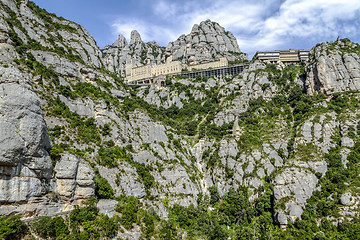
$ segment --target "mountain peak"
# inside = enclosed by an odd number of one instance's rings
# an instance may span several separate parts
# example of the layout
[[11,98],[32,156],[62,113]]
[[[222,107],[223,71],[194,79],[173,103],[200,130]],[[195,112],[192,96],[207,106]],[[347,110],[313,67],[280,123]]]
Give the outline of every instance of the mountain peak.
[[191,62],[198,63],[211,61],[220,59],[222,57],[226,56],[230,60],[245,59],[248,57],[244,54],[239,54],[241,52],[235,37],[221,26],[217,23],[208,19],[198,24],[194,24],[189,35],[182,35],[174,42],[168,43],[166,56],[171,56],[172,54],[174,60],[181,59],[185,63]]
[[112,45],[113,47],[117,47],[122,48],[128,45],[128,44],[125,37],[121,34],[119,34],[118,38]]
[[142,42],[141,36],[140,35],[138,31],[136,30],[132,30],[131,35],[130,45],[135,44],[141,42]]

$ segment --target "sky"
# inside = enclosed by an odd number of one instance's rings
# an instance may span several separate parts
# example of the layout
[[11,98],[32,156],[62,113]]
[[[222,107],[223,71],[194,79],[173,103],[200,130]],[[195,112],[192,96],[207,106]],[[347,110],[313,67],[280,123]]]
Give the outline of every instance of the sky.
[[119,34],[123,34],[129,42],[131,30],[136,29],[140,34],[144,42],[155,41],[165,47],[170,41],[174,41],[182,34],[189,34],[193,25],[209,19],[218,23],[228,31],[232,32],[236,38],[242,52],[248,53],[250,58],[256,51],[269,50],[285,50],[290,48],[301,49],[310,49],[318,43],[329,41],[334,41],[338,38],[348,38],[354,42],[360,43],[360,0],[223,0],[91,0],[33,0],[38,6],[65,18],[80,24],[86,28],[96,41],[100,48],[112,43],[117,39]]

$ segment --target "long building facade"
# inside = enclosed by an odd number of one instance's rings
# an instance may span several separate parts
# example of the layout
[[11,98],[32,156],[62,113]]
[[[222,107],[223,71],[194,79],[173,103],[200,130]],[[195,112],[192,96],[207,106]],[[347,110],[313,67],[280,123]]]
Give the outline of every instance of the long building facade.
[[171,57],[168,58],[166,63],[157,65],[153,65],[149,64],[143,66],[133,67],[131,63],[126,65],[125,71],[126,73],[126,77],[125,79],[127,83],[130,83],[145,79],[151,79],[161,75],[172,75],[181,73],[183,70],[192,71],[207,69],[226,67],[228,66],[228,61],[226,57],[221,58],[217,61],[199,64],[193,65],[182,64],[181,62],[177,61],[172,61]]
[[285,65],[294,64],[298,64],[303,61],[306,61],[309,57],[309,50],[306,49],[302,50],[288,49],[290,50],[285,50],[265,51],[260,51],[256,52],[254,58],[260,60],[271,63],[281,62],[285,64]]

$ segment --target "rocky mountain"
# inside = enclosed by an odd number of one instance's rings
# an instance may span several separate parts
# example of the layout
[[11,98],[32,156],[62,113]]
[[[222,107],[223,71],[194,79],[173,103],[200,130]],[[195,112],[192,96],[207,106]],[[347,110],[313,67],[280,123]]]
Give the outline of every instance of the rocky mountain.
[[133,64],[133,66],[141,66],[148,63],[157,64],[164,63],[169,56],[174,60],[180,61],[187,64],[196,64],[218,60],[222,57],[226,56],[229,61],[243,61],[248,59],[247,54],[241,52],[235,38],[231,32],[227,31],[217,23],[207,20],[202,22],[198,25],[194,25],[190,34],[186,35],[182,35],[175,41],[169,43],[167,47],[161,47],[155,42],[144,43],[141,38],[140,34],[134,29],[131,33],[131,37],[129,45],[124,36],[120,34],[118,39],[112,45],[108,45],[102,50],[106,67],[110,71],[122,74],[124,73],[126,63]]
[[[359,132],[360,99],[357,82],[359,45],[345,39],[330,43],[323,43],[313,47],[310,61],[304,66],[286,66],[253,62],[238,76],[187,79],[182,77],[167,78],[165,87],[150,86],[133,89],[125,85],[114,66],[120,66],[120,58],[109,61],[110,52],[104,56],[89,33],[79,25],[47,12],[30,1],[0,0],[0,216],[0,238],[24,237],[77,239],[104,238],[155,239],[204,239],[299,238],[305,235],[315,239],[338,238],[354,239],[358,236],[359,222],[359,161],[360,157]],[[205,26],[223,31],[217,24],[206,21],[193,29],[191,36],[205,36],[211,47],[206,49],[226,55],[239,51],[237,45],[227,43],[215,45],[211,39],[212,33]],[[151,44],[143,44],[138,34],[134,31],[130,44],[121,36],[107,51],[114,50],[115,55],[125,51],[150,52]],[[157,61],[168,56],[181,56],[181,51],[170,44]],[[186,49],[183,60],[192,58]],[[13,215],[19,215],[26,223],[18,219]]]
[[210,20],[207,20],[200,23],[199,25],[195,24],[192,29],[190,34],[186,35],[181,35],[175,42],[170,42],[166,48],[166,57],[172,56],[173,60],[178,60],[188,64],[196,64],[208,61],[218,60],[225,55],[230,61],[241,60],[248,60],[247,54],[241,52],[236,40],[231,32],[227,31],[217,23]]
[[159,64],[165,62],[165,48],[159,46],[156,42],[152,42],[144,43],[141,38],[140,34],[134,29],[131,33],[130,43],[128,44],[124,36],[120,34],[117,40],[111,45],[107,45],[102,51],[104,57],[104,61],[106,65],[108,70],[117,73],[123,74],[125,70],[126,63],[131,64],[131,63],[135,66],[141,66],[147,64],[149,60],[153,64]]
[[337,41],[333,43],[328,43],[319,45],[313,48],[309,62],[307,78],[306,82],[307,92],[312,95],[316,92],[324,93],[328,95],[334,93],[354,90],[355,91],[359,90],[360,84],[360,68],[359,45],[347,39],[344,41]]

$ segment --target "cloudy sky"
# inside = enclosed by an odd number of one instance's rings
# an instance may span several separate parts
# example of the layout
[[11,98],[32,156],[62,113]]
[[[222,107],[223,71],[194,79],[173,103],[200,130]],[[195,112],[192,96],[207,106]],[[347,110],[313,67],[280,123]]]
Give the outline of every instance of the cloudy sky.
[[360,0],[234,0],[101,0],[32,0],[39,6],[84,26],[94,37],[101,48],[115,41],[118,35],[122,34],[129,40],[131,30],[135,29],[139,31],[144,41],[157,41],[161,46],[166,46],[169,41],[174,41],[182,34],[189,34],[193,25],[207,19],[217,22],[227,30],[234,34],[242,51],[248,53],[251,57],[258,50],[271,50],[295,48],[300,49],[309,49],[318,43],[325,41],[334,41],[337,37],[348,38],[355,42],[360,43]]

